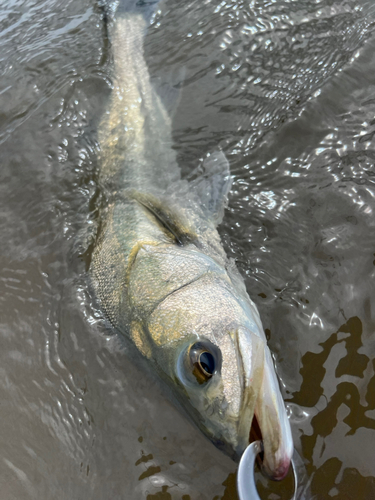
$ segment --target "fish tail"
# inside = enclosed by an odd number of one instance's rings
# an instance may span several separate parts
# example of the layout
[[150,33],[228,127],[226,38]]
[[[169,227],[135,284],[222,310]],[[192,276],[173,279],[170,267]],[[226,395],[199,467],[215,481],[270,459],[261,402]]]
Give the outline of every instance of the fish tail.
[[172,148],[171,121],[166,109],[152,86],[143,48],[143,41],[158,2],[149,2],[142,0],[121,0],[117,2],[107,2],[102,5],[105,15],[113,56],[113,89],[109,108],[101,123],[99,139],[102,159],[101,180],[112,191],[120,189],[137,188],[152,186],[164,190],[170,182],[179,178],[179,170],[177,166],[175,153]]
[[117,1],[105,0],[99,0],[98,4],[103,13],[103,19],[106,24],[110,23],[121,17],[138,16],[142,17],[147,25],[149,25],[156,10],[159,0],[150,1],[144,0],[121,0]]

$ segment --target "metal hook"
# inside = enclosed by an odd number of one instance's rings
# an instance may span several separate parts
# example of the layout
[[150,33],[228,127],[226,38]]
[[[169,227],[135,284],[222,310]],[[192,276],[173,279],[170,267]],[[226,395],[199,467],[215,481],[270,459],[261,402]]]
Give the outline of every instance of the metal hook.
[[[254,470],[254,464],[257,456],[262,450],[262,445],[261,441],[255,441],[247,447],[241,458],[237,474],[237,487],[239,498],[241,500],[261,500],[257,491],[255,483]],[[292,459],[292,466],[294,478],[294,493],[291,500],[296,500],[298,482],[296,470]]]

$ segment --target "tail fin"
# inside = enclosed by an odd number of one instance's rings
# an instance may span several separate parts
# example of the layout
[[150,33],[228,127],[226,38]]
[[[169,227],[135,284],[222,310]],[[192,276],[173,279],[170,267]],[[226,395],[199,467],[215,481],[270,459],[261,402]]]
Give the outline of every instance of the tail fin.
[[143,41],[158,2],[141,0],[120,0],[112,1],[102,4],[108,24],[108,30],[113,58],[113,88],[107,113],[103,117],[100,128],[99,137],[102,161],[101,170],[101,181],[112,191],[129,188],[138,189],[148,186],[165,189],[167,180],[178,179],[180,174],[176,162],[175,152],[172,148],[171,119],[160,98],[153,88],[143,50]]
[[115,20],[118,16],[141,15],[147,24],[149,24],[160,0],[100,0],[99,5],[102,8],[105,15],[105,20],[108,22]]

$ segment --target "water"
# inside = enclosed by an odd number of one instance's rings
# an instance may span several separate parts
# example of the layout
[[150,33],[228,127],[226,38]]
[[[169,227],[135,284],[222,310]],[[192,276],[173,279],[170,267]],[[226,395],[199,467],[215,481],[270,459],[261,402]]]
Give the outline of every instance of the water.
[[[375,9],[372,1],[239,1],[176,2],[169,0],[161,4],[145,43],[145,52],[155,86],[163,93],[168,84],[179,82],[179,94],[173,116],[174,144],[186,176],[204,154],[221,146],[227,155],[235,179],[221,233],[228,254],[235,259],[263,319],[289,411],[296,448],[305,466],[300,499],[371,499],[375,497],[375,349],[374,345],[375,183]],[[0,478],[2,499],[60,499],[235,500],[235,464],[209,443],[168,400],[157,383],[132,361],[120,339],[106,328],[88,293],[86,267],[95,232],[100,194],[97,185],[97,128],[111,92],[110,70],[111,58],[100,11],[93,1],[15,1],[3,1],[1,14],[0,219],[0,360]],[[264,499],[288,498],[289,484],[271,485],[259,477],[258,486]]]

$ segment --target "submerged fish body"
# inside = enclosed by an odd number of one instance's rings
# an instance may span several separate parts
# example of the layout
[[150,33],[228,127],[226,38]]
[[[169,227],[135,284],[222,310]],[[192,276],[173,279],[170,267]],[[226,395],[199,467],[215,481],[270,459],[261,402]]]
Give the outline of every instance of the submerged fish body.
[[272,478],[281,479],[287,472],[293,450],[290,428],[258,310],[247,294],[242,278],[223,250],[216,227],[222,216],[230,181],[229,166],[222,152],[210,154],[204,163],[202,176],[191,183],[181,179],[172,147],[170,119],[161,101],[152,87],[143,54],[142,43],[150,10],[145,12],[134,2],[129,2],[118,9],[115,20],[110,24],[111,42],[114,55],[114,86],[108,113],[104,116],[100,129],[101,155],[102,159],[101,182],[108,195],[108,204],[101,214],[101,228],[92,257],[90,271],[94,290],[103,311],[113,326],[131,341],[169,387],[193,420],[212,441],[233,457],[239,457],[247,446],[254,415],[259,425],[264,446],[264,469]]

